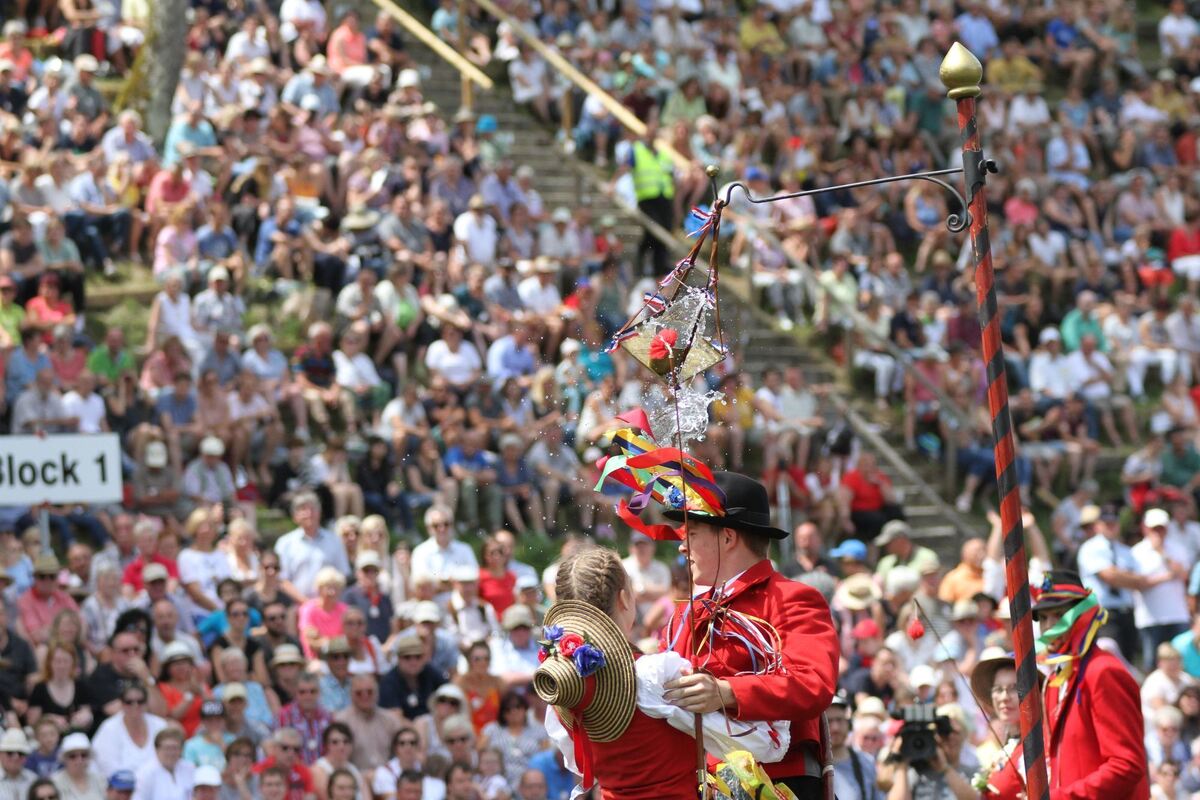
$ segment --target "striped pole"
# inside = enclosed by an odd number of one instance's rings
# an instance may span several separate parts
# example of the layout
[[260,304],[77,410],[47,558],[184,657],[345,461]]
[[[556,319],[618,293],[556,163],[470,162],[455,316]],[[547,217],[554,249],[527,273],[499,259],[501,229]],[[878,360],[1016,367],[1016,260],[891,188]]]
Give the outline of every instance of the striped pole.
[[1020,700],[1020,729],[1026,776],[1026,793],[1030,800],[1050,800],[1043,728],[1043,706],[1037,683],[1030,593],[1022,521],[1022,512],[1015,467],[1015,445],[1009,403],[995,279],[991,258],[985,192],[986,172],[995,170],[983,157],[977,124],[976,103],[983,75],[981,62],[966,48],[956,41],[940,65],[940,77],[957,106],[957,118],[961,135],[965,190],[968,201],[969,230],[974,260],[979,319],[982,330],[982,350],[987,372],[989,409],[992,417],[995,463],[1002,524],[1006,575],[1017,670],[1017,687]]

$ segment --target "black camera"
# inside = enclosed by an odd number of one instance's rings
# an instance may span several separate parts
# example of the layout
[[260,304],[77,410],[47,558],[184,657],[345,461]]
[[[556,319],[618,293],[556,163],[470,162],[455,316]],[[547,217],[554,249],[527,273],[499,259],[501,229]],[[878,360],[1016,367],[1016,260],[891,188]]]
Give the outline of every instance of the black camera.
[[907,706],[892,714],[894,718],[901,720],[903,724],[898,734],[900,740],[900,746],[896,759],[920,768],[937,759],[937,738],[947,736],[953,731],[950,717],[936,714],[935,707],[931,704],[925,703]]

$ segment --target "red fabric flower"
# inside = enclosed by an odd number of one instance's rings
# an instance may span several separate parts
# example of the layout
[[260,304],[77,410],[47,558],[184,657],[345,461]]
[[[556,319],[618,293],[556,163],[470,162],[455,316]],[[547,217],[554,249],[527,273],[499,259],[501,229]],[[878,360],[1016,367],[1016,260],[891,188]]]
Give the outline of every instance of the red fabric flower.
[[658,332],[653,338],[649,347],[649,355],[651,358],[658,359],[668,358],[678,339],[678,333],[673,329],[667,328]]
[[915,641],[921,639],[925,633],[925,627],[919,618],[914,617],[907,627],[907,634],[911,640]]
[[560,654],[564,657],[571,658],[577,649],[585,643],[583,637],[578,634],[572,633],[567,633],[559,640],[558,645]]
[[539,663],[543,663],[548,657],[546,650],[540,649],[538,652],[538,659]]

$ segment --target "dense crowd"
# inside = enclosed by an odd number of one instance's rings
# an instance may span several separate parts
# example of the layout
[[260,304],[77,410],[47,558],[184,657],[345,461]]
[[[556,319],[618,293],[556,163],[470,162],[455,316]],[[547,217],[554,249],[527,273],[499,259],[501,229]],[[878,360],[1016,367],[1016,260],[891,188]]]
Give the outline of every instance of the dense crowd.
[[[491,116],[437,107],[422,95],[423,74],[388,15],[368,19],[309,0],[257,7],[193,4],[186,61],[161,147],[103,83],[135,62],[150,11],[141,3],[5,3],[0,61],[0,318],[3,424],[10,434],[118,433],[125,461],[123,502],[48,508],[54,554],[44,552],[33,507],[0,508],[0,800],[222,800],[563,799],[575,784],[541,725],[545,708],[527,688],[559,555],[616,537],[610,499],[594,493],[595,464],[617,413],[662,401],[652,376],[607,342],[671,264],[651,236],[634,250],[585,206],[546,208],[533,170],[507,159],[512,136]],[[1064,5],[759,3],[512,4],[518,23],[569,58],[650,125],[640,140],[559,77],[509,26],[447,0],[432,10],[432,28],[455,43],[462,23],[473,59],[506,74],[515,100],[550,122],[570,103],[575,150],[612,173],[614,193],[674,230],[709,200],[703,166],[714,162],[760,195],[956,164],[957,130],[936,67],[954,37],[985,60],[987,89],[979,120],[989,154],[1005,168],[988,183],[1025,505],[1053,511],[1044,537],[1027,511],[1035,582],[1051,564],[1075,566],[1111,613],[1102,639],[1140,672],[1156,798],[1200,791],[1200,649],[1197,492],[1200,242],[1195,188],[1198,25],[1181,0],[1158,12],[1159,68],[1144,66],[1129,4]],[[712,467],[755,468],[793,504],[795,561],[783,568],[827,593],[842,637],[844,694],[829,712],[841,798],[965,797],[962,781],[897,770],[885,757],[896,741],[893,709],[932,700],[952,722],[946,759],[964,778],[987,769],[1016,723],[1000,534],[966,542],[953,569],[914,543],[888,476],[819,405],[822,392],[793,367],[747,376],[733,360],[700,379],[726,393],[697,452]],[[946,230],[947,198],[933,185],[835,192],[763,207],[735,200],[723,235],[784,327],[810,320],[820,332],[852,328],[853,346],[833,352],[869,374],[880,408],[903,399],[905,444],[934,454],[953,441],[965,478],[959,508],[984,506],[993,465],[968,254]],[[635,535],[624,559],[639,600],[639,645],[649,650],[688,582],[674,555]],[[126,279],[134,264],[159,282],[144,330],[103,329],[86,288]],[[1130,444],[1119,487],[1096,485],[1103,447]],[[662,134],[692,165],[676,165],[653,142]],[[271,541],[259,526],[283,516],[290,531]],[[788,264],[789,256],[819,272],[818,288]],[[553,552],[516,554],[549,533]],[[970,689],[996,718],[989,727]]]

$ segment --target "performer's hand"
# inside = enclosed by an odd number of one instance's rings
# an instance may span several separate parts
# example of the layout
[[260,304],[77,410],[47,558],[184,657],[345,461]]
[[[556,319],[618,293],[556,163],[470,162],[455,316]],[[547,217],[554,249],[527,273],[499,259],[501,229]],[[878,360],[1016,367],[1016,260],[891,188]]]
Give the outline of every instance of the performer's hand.
[[735,704],[735,699],[729,684],[706,673],[693,673],[665,683],[664,700],[686,711],[694,713],[706,713],[719,710]]

